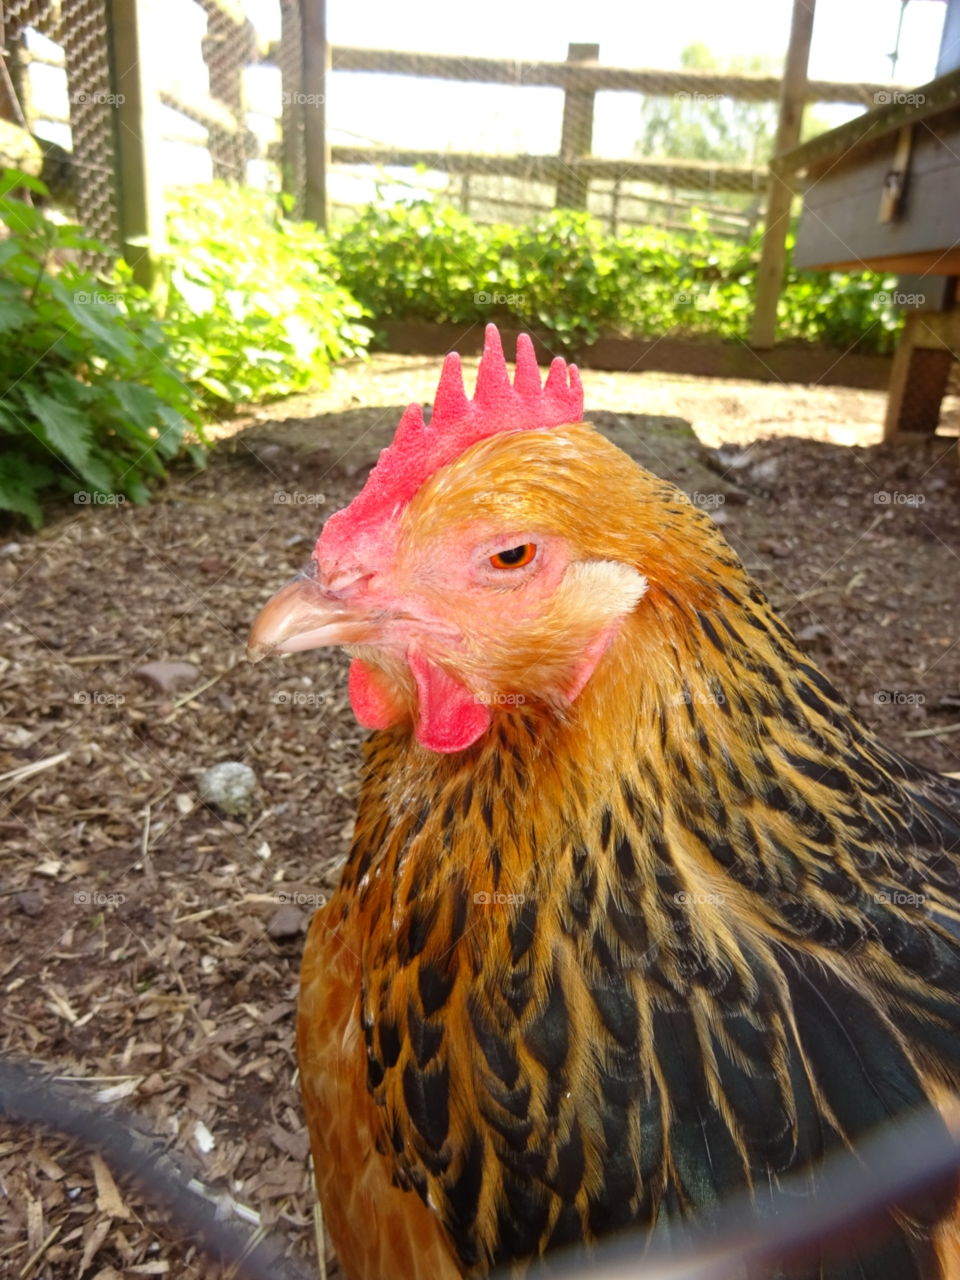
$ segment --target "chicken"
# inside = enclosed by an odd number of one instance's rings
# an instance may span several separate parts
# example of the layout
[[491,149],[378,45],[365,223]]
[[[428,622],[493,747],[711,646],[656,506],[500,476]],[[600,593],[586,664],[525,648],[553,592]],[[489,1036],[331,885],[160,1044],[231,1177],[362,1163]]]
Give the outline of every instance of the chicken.
[[[677,1220],[718,1221],[727,1198],[752,1188],[757,1200],[788,1177],[814,1182],[819,1160],[918,1110],[947,1111],[960,1079],[960,785],[907,761],[877,742],[793,639],[709,516],[584,424],[578,372],[555,360],[543,389],[530,340],[520,338],[513,386],[491,325],[472,402],[465,395],[456,354],[447,358],[429,427],[411,405],[359,496],[324,525],[309,572],[278,592],[251,631],[252,656],[342,644],[352,656],[349,696],[367,739],[355,835],[339,888],[311,924],[302,966],[297,1049],[318,1190],[328,1228],[350,1280],[447,1280],[635,1228],[639,1259],[645,1231]],[[952,1192],[885,1215],[885,1231],[852,1242],[857,1261],[825,1262],[804,1275],[891,1280],[960,1276]]]

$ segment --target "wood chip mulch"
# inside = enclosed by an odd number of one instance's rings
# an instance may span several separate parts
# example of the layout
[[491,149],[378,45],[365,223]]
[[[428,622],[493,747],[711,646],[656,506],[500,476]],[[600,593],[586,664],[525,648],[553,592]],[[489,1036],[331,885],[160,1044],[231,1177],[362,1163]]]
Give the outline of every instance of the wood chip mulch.
[[[0,1001],[0,1053],[43,1065],[95,1105],[121,1105],[170,1149],[251,1236],[271,1232],[287,1254],[318,1273],[307,1145],[295,1080],[294,1007],[302,934],[315,902],[334,886],[352,831],[361,732],[348,709],[344,658],[324,651],[251,667],[242,657],[246,632],[262,601],[307,561],[321,521],[353,494],[407,399],[430,399],[437,362],[379,360],[338,376],[330,393],[229,426],[207,472],[177,477],[149,507],[61,507],[39,534],[0,530]],[[773,413],[749,390],[735,392],[751,411],[719,415],[713,439],[695,420],[712,387],[686,380],[673,398],[709,446],[773,434],[742,467],[690,436],[667,439],[613,398],[601,419],[619,443],[654,441],[662,470],[691,492],[723,493],[724,531],[809,642],[810,652],[892,745],[945,771],[960,771],[960,669],[960,478],[943,442],[896,450],[786,439],[762,425],[785,411],[782,387]],[[93,1152],[47,1131],[0,1124],[0,1275],[26,1280],[102,1280],[165,1275],[194,1280],[224,1273]],[[250,810],[230,816],[201,802],[197,782],[209,765],[245,761],[258,778]],[[833,390],[807,394],[805,413],[823,412],[839,426],[864,413],[864,395]],[[603,376],[597,384],[642,406],[650,381]],[[923,508],[870,501],[876,490],[925,493]],[[136,670],[154,662],[193,664],[168,684]],[[921,695],[923,702],[878,702],[880,688]],[[715,405],[735,391],[712,388]]]

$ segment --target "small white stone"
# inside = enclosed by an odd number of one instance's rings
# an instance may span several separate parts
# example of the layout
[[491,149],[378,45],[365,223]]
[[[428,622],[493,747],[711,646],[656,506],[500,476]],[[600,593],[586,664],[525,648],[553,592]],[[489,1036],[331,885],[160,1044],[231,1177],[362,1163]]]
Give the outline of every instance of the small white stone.
[[206,803],[231,816],[244,814],[252,807],[257,780],[254,771],[243,762],[228,761],[211,766],[201,776],[198,787],[201,799]]

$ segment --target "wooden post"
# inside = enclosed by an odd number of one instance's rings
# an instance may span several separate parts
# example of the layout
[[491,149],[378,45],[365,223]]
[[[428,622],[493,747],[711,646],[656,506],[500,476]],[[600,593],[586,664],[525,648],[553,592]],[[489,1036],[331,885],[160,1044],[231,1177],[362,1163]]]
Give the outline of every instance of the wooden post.
[[[775,344],[777,304],[782,287],[786,262],[786,240],[794,191],[792,181],[771,173],[760,267],[758,272],[756,301],[750,336],[751,345],[757,348],[769,348]],[[790,34],[781,87],[779,121],[774,154],[780,155],[796,146],[800,140],[816,0],[794,0]]]
[[[591,154],[594,118],[595,90],[565,89],[560,152],[560,160],[566,167],[561,173],[556,186],[555,206],[560,207],[587,209],[589,180],[572,168],[576,161]],[[568,47],[567,63],[595,62],[599,57],[599,44],[570,43]]]
[[281,135],[281,179],[284,192],[293,199],[289,210],[293,219],[302,220],[305,216],[305,191],[306,173],[304,149],[302,91],[303,64],[302,19],[300,0],[281,0],[281,36],[279,54],[282,90]]
[[160,100],[151,74],[155,63],[149,35],[148,0],[106,0],[111,45],[110,64],[112,92],[115,96],[115,125],[120,233],[123,254],[133,270],[134,279],[146,288],[154,281],[154,256],[164,242],[164,213],[163,194],[155,148],[161,134],[155,119]]
[[950,373],[960,345],[960,307],[949,311],[908,313],[894,356],[889,385],[883,439],[891,440],[901,433],[934,433],[938,424],[942,398],[946,392]]
[[326,34],[326,0],[301,0],[303,52],[303,110],[306,171],[305,211],[308,218],[324,229],[327,224],[327,176],[330,160],[325,124],[325,102],[327,78],[330,68],[330,52]]

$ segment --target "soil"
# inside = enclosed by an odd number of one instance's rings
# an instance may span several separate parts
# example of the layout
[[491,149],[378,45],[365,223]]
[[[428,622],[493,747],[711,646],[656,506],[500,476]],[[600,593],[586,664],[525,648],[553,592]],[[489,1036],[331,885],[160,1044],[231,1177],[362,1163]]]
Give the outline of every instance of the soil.
[[[205,473],[178,475],[149,507],[87,505],[54,512],[37,535],[9,529],[0,541],[4,645],[0,665],[0,979],[3,1053],[42,1065],[90,1103],[120,1105],[142,1131],[158,1136],[247,1232],[258,1222],[289,1255],[317,1268],[305,1138],[295,1081],[293,1016],[299,952],[312,899],[333,887],[351,835],[361,732],[348,707],[343,657],[322,651],[252,666],[243,659],[244,637],[261,602],[307,560],[320,523],[353,495],[409,400],[430,401],[438,372],[436,360],[380,356],[336,371],[330,388],[217,426],[218,446]],[[960,480],[956,443],[960,405],[950,401],[938,437],[878,445],[884,400],[879,393],[660,376],[590,373],[587,416],[641,462],[677,483],[710,511],[816,661],[890,745],[942,772],[960,772]],[[0,1275],[32,1280],[100,1280],[167,1274],[188,1280],[219,1273],[141,1191],[108,1174],[97,1158],[50,1132],[0,1125]],[[199,778],[208,765],[245,761],[258,777],[250,811],[229,817],[200,800]],[[187,662],[196,669],[188,685],[165,693],[135,673],[151,661]]]

